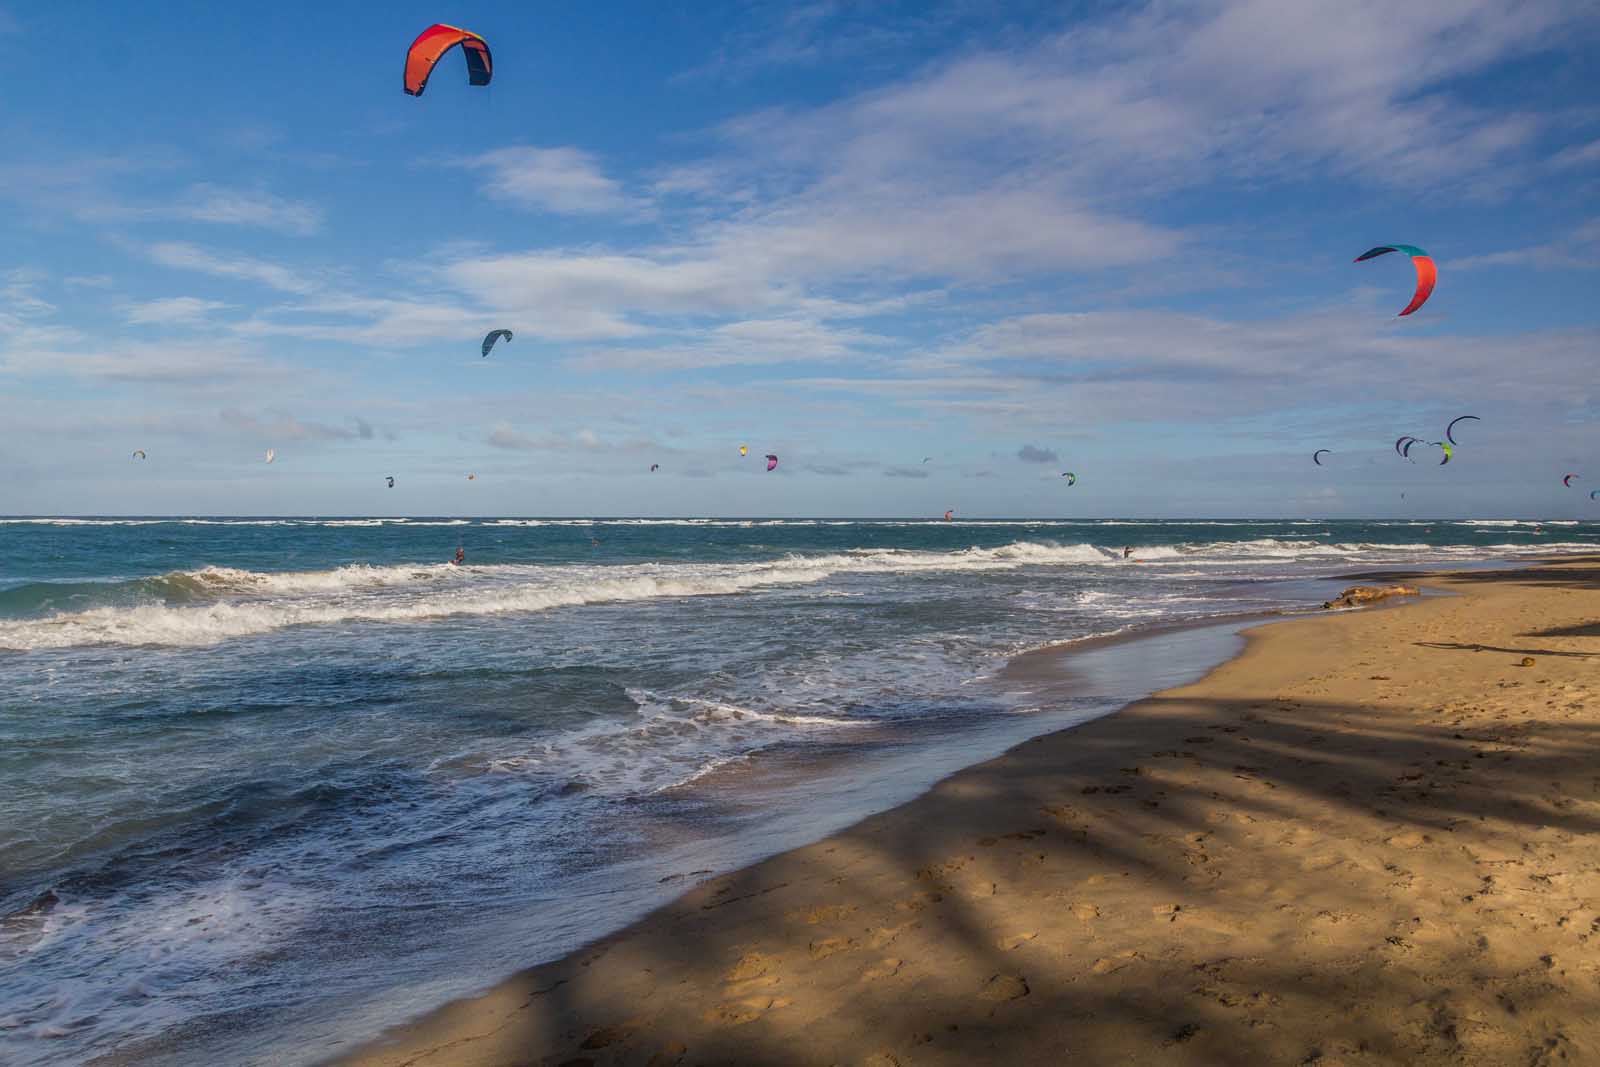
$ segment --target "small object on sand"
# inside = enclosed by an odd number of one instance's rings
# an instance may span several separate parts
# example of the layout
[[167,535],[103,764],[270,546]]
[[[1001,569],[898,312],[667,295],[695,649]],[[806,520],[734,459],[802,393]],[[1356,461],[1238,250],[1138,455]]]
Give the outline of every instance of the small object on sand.
[[1323,604],[1323,609],[1348,608],[1360,606],[1395,596],[1420,596],[1418,588],[1402,585],[1392,586],[1356,586],[1348,588],[1340,593],[1338,597]]
[[1535,661],[1534,657],[1528,656],[1524,656],[1520,661],[1520,666],[1525,667],[1530,667],[1535,665]]

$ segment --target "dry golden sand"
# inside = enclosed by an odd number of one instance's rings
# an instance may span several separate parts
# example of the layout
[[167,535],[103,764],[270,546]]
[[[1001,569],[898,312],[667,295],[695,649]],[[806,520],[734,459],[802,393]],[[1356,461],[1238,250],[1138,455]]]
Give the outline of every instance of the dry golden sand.
[[1429,581],[1467,596],[1271,625],[1254,631],[1244,654],[1203,679],[1084,726],[1036,740],[943,782],[925,796],[818,843],[711,882],[604,942],[409,1025],[345,1061],[357,1065],[670,1064],[1494,1064],[1600,1063],[1600,561]]

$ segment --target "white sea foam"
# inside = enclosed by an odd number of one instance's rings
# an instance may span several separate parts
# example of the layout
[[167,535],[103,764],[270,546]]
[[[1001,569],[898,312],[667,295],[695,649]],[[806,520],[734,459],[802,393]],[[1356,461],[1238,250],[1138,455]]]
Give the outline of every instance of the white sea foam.
[[1574,526],[1580,523],[1576,520],[1526,520],[1504,519],[1479,519],[1475,520],[1459,520],[1452,524],[1472,527],[1481,526],[1539,527],[1544,526]]
[[[1029,566],[1122,566],[1122,553],[1086,544],[1017,541],[1003,546],[943,552],[893,549],[865,549],[744,564],[496,565],[459,568],[446,564],[350,565],[324,571],[268,573],[214,566],[165,576],[167,581],[202,599],[201,603],[100,607],[35,619],[0,621],[0,649],[29,650],[100,644],[202,646],[294,626],[348,623],[403,623],[458,616],[486,616],[635,601],[741,594],[774,587],[811,585],[841,575],[997,571]],[[1320,559],[1379,562],[1385,559],[1468,558],[1530,551],[1527,546],[1445,547],[1373,543],[1352,544],[1266,538],[1249,540],[1135,548],[1134,560],[1151,565],[1220,566]],[[1538,547],[1540,552],[1595,551],[1592,544],[1558,542]]]
[[726,700],[660,693],[636,687],[625,690],[637,710],[636,718],[600,720],[518,752],[499,752],[481,764],[489,772],[569,777],[600,793],[647,794],[683,786],[720,766],[801,733],[872,725],[871,720],[780,708],[764,710]]

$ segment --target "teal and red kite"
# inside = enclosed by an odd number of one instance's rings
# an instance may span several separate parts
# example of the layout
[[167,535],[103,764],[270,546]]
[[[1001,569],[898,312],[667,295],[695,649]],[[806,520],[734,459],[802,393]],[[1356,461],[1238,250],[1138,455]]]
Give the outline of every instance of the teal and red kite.
[[1393,252],[1400,252],[1410,256],[1417,273],[1417,286],[1411,301],[1398,315],[1405,316],[1417,310],[1429,297],[1436,283],[1437,277],[1437,267],[1429,255],[1423,250],[1415,246],[1407,245],[1394,245],[1390,246],[1377,246],[1358,256],[1355,262],[1360,262]]

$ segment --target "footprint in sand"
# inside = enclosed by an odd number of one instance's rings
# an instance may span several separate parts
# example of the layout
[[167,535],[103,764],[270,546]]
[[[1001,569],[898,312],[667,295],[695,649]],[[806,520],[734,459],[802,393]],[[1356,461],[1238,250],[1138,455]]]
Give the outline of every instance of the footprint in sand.
[[1014,974],[995,974],[987,980],[978,995],[981,1000],[996,1002],[1001,1002],[1019,999],[1028,995],[1030,990],[1022,976]]
[[815,961],[824,959],[837,953],[851,950],[857,947],[859,943],[854,938],[840,937],[834,937],[813,941],[809,944],[808,951],[811,959]]
[[929,906],[941,902],[943,898],[942,894],[937,892],[923,892],[910,897],[896,901],[894,906],[898,911],[911,912],[920,911]]
[[1098,907],[1092,903],[1084,902],[1073,903],[1070,909],[1073,915],[1081,921],[1086,922],[1098,918],[1100,914]]
[[1416,831],[1407,831],[1387,838],[1385,843],[1398,848],[1411,849],[1416,848],[1430,840],[1428,836]]
[[823,923],[837,921],[847,917],[859,909],[853,905],[831,905],[829,906],[817,906],[788,913],[785,917],[794,920],[801,920],[810,925],[817,925]]
[[1090,969],[1093,974],[1100,975],[1109,974],[1127,967],[1138,958],[1137,952],[1129,950],[1112,957],[1101,958],[1096,960]]
[[904,961],[897,958],[886,958],[873,965],[862,972],[861,981],[873,981],[891,977],[897,974]]
[[778,964],[777,958],[757,952],[744,954],[724,976],[726,982],[737,982],[744,981],[765,975]]
[[937,888],[944,889],[950,888],[950,875],[961,869],[975,858],[971,856],[953,858],[941,864],[929,865],[918,869],[915,873],[917,880],[927,883]]
[[908,922],[892,927],[879,927],[868,940],[867,947],[873,949],[882,949],[895,941],[901,933],[920,924],[916,922]]
[[1001,950],[1009,952],[1037,938],[1037,932],[1030,931],[1015,934],[998,939],[996,943]]
[[792,1004],[792,1000],[785,997],[773,997],[764,995],[743,998],[724,1002],[704,1013],[703,1018],[708,1023],[733,1026],[751,1022],[769,1012]]

